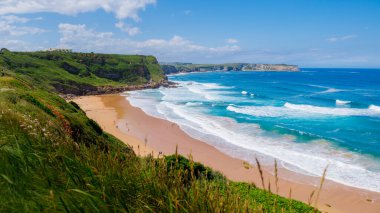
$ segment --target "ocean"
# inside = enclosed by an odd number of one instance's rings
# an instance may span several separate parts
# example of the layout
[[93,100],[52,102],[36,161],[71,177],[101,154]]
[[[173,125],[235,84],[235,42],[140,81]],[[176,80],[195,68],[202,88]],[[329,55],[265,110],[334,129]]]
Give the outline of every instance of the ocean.
[[351,186],[380,192],[380,70],[374,69],[319,69],[305,68],[298,72],[212,72],[181,74],[169,76],[169,80],[177,82],[179,88],[163,88],[129,92],[128,99],[132,105],[143,109],[147,114],[175,122],[188,134],[207,143],[232,156],[254,163],[257,156],[263,164],[272,165],[275,158],[283,168],[311,176],[320,176],[328,165],[327,179]]

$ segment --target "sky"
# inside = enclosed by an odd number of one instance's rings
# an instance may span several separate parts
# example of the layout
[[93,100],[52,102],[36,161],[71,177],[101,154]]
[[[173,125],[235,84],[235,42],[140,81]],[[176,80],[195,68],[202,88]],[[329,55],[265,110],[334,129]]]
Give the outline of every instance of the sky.
[[15,51],[27,51],[44,50],[50,48],[69,48],[79,52],[87,52],[154,55],[161,62],[224,63],[238,62],[255,63],[277,63],[296,64],[302,67],[327,67],[380,68],[380,0],[178,0],[0,0],[0,46]]

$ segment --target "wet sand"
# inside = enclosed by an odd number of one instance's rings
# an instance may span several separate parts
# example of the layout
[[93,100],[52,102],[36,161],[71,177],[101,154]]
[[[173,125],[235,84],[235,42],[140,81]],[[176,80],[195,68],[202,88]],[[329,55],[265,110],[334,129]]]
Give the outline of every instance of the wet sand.
[[[131,106],[124,96],[117,95],[107,95],[103,96],[93,96],[79,97],[74,100],[86,113],[91,118],[98,122],[104,130],[118,138],[125,143],[133,147],[134,151],[141,155],[146,155],[152,153],[155,157],[161,152],[166,155],[174,154],[177,146],[180,154],[187,156],[191,154],[194,160],[202,163],[222,173],[231,180],[236,181],[241,181],[253,183],[262,188],[261,178],[258,170],[255,165],[249,169],[244,161],[232,157],[220,151],[214,147],[204,142],[193,138],[188,135],[176,124],[169,121],[153,117],[148,115],[138,108]],[[315,201],[316,191],[314,195],[311,203],[323,212],[353,212],[380,213],[380,193],[368,191],[347,186],[331,181],[325,181],[317,203]],[[320,179],[299,174],[280,168],[278,172],[279,176],[278,187],[278,194],[287,198],[291,193],[291,198],[308,203],[310,195],[319,185]],[[273,171],[274,167],[264,167],[264,184],[267,188],[270,182],[272,192],[276,191],[274,176],[268,171]]]

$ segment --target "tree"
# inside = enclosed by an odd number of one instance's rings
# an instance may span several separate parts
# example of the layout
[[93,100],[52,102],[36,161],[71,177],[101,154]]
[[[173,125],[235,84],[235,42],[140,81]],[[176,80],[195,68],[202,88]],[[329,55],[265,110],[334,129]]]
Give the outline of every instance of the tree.
[[10,52],[8,49],[4,48],[3,47],[0,51],[0,54],[2,54],[6,52]]

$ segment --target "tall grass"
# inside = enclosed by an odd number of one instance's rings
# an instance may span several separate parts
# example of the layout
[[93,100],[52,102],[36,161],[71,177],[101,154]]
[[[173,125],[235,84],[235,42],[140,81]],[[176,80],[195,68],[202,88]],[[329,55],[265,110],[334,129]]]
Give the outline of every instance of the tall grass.
[[281,197],[257,188],[252,184],[232,182],[213,170],[177,154],[159,158],[138,156],[127,146],[112,136],[107,134],[93,121],[87,118],[85,114],[77,105],[68,103],[54,94],[39,89],[25,90],[25,86],[15,79],[9,78],[0,78],[0,85],[15,89],[12,91],[0,92],[0,212],[166,212],[312,212],[313,208],[302,203]]

